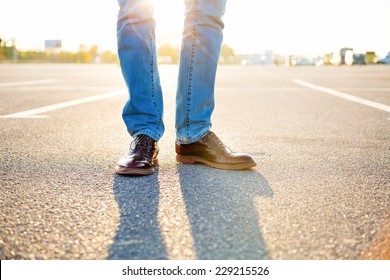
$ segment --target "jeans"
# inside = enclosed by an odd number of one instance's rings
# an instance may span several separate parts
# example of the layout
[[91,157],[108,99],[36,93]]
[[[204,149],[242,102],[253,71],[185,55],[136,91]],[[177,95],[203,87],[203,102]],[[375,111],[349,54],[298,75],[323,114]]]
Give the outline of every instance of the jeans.
[[[222,20],[227,0],[185,0],[185,18],[181,49],[178,82],[176,97],[176,141],[181,144],[188,144],[200,140],[211,128],[211,116],[214,109],[214,90],[217,66],[223,37],[222,32],[224,25]],[[163,113],[163,98],[158,69],[155,39],[155,21],[153,17],[153,6],[150,0],[118,0],[119,10],[117,25],[118,53],[123,76],[129,91],[129,98],[124,107],[122,116],[130,135],[134,137],[140,134],[145,134],[157,141],[161,138],[164,132]]]

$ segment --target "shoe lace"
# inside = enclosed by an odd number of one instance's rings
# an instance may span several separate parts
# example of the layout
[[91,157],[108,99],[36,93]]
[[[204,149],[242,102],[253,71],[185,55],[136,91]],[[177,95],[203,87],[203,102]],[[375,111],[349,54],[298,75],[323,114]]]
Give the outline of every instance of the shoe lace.
[[135,151],[139,151],[143,152],[146,157],[150,159],[152,152],[153,145],[151,145],[148,143],[152,140],[151,139],[149,136],[145,135],[139,135],[131,142],[130,146],[130,150]]
[[231,150],[228,146],[224,144],[216,134],[210,131],[209,134],[211,137],[223,147],[228,148],[226,149]]

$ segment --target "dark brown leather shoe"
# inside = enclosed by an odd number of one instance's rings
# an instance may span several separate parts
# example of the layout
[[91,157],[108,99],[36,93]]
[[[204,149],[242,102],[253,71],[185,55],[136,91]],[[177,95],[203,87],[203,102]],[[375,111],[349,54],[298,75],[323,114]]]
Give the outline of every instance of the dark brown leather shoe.
[[256,164],[251,156],[244,154],[233,153],[229,148],[225,146],[222,142],[213,132],[209,132],[200,140],[194,143],[188,144],[176,144],[176,151],[177,155],[176,158],[177,162],[193,164],[194,163],[202,163],[215,168],[229,170],[237,170],[248,169],[257,165]]
[[131,143],[129,152],[121,158],[118,162],[116,166],[116,173],[122,175],[147,175],[151,174],[155,171],[154,166],[158,164],[157,156],[159,151],[158,146],[156,141],[150,137],[146,135],[141,134],[136,137]]

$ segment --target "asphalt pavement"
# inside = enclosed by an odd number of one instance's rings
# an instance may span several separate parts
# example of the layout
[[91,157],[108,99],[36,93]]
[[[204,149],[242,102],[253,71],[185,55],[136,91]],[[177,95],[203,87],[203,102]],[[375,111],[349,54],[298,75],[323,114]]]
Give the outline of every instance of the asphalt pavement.
[[0,168],[1,172],[0,213],[0,259],[390,259],[390,66],[371,65],[347,67],[221,66],[218,71],[213,130],[233,151],[252,153],[258,165],[251,171],[227,171],[214,169],[201,165],[184,165],[175,163],[174,143],[175,139],[174,119],[177,66],[161,65],[160,71],[164,94],[166,131],[160,142],[159,166],[154,174],[146,177],[122,177],[114,174],[115,163],[128,148],[131,140],[121,119],[121,111],[127,96],[119,65],[25,64],[0,64]]

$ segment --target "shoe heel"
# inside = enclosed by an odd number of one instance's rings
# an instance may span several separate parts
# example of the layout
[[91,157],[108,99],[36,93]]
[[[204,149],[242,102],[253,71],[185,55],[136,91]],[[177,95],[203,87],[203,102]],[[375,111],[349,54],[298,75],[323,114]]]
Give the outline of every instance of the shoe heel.
[[154,164],[152,165],[158,166],[159,164],[159,163],[158,159],[154,159],[152,163]]
[[178,155],[176,155],[176,161],[181,163],[188,164],[193,164],[197,162],[192,159],[184,156]]

